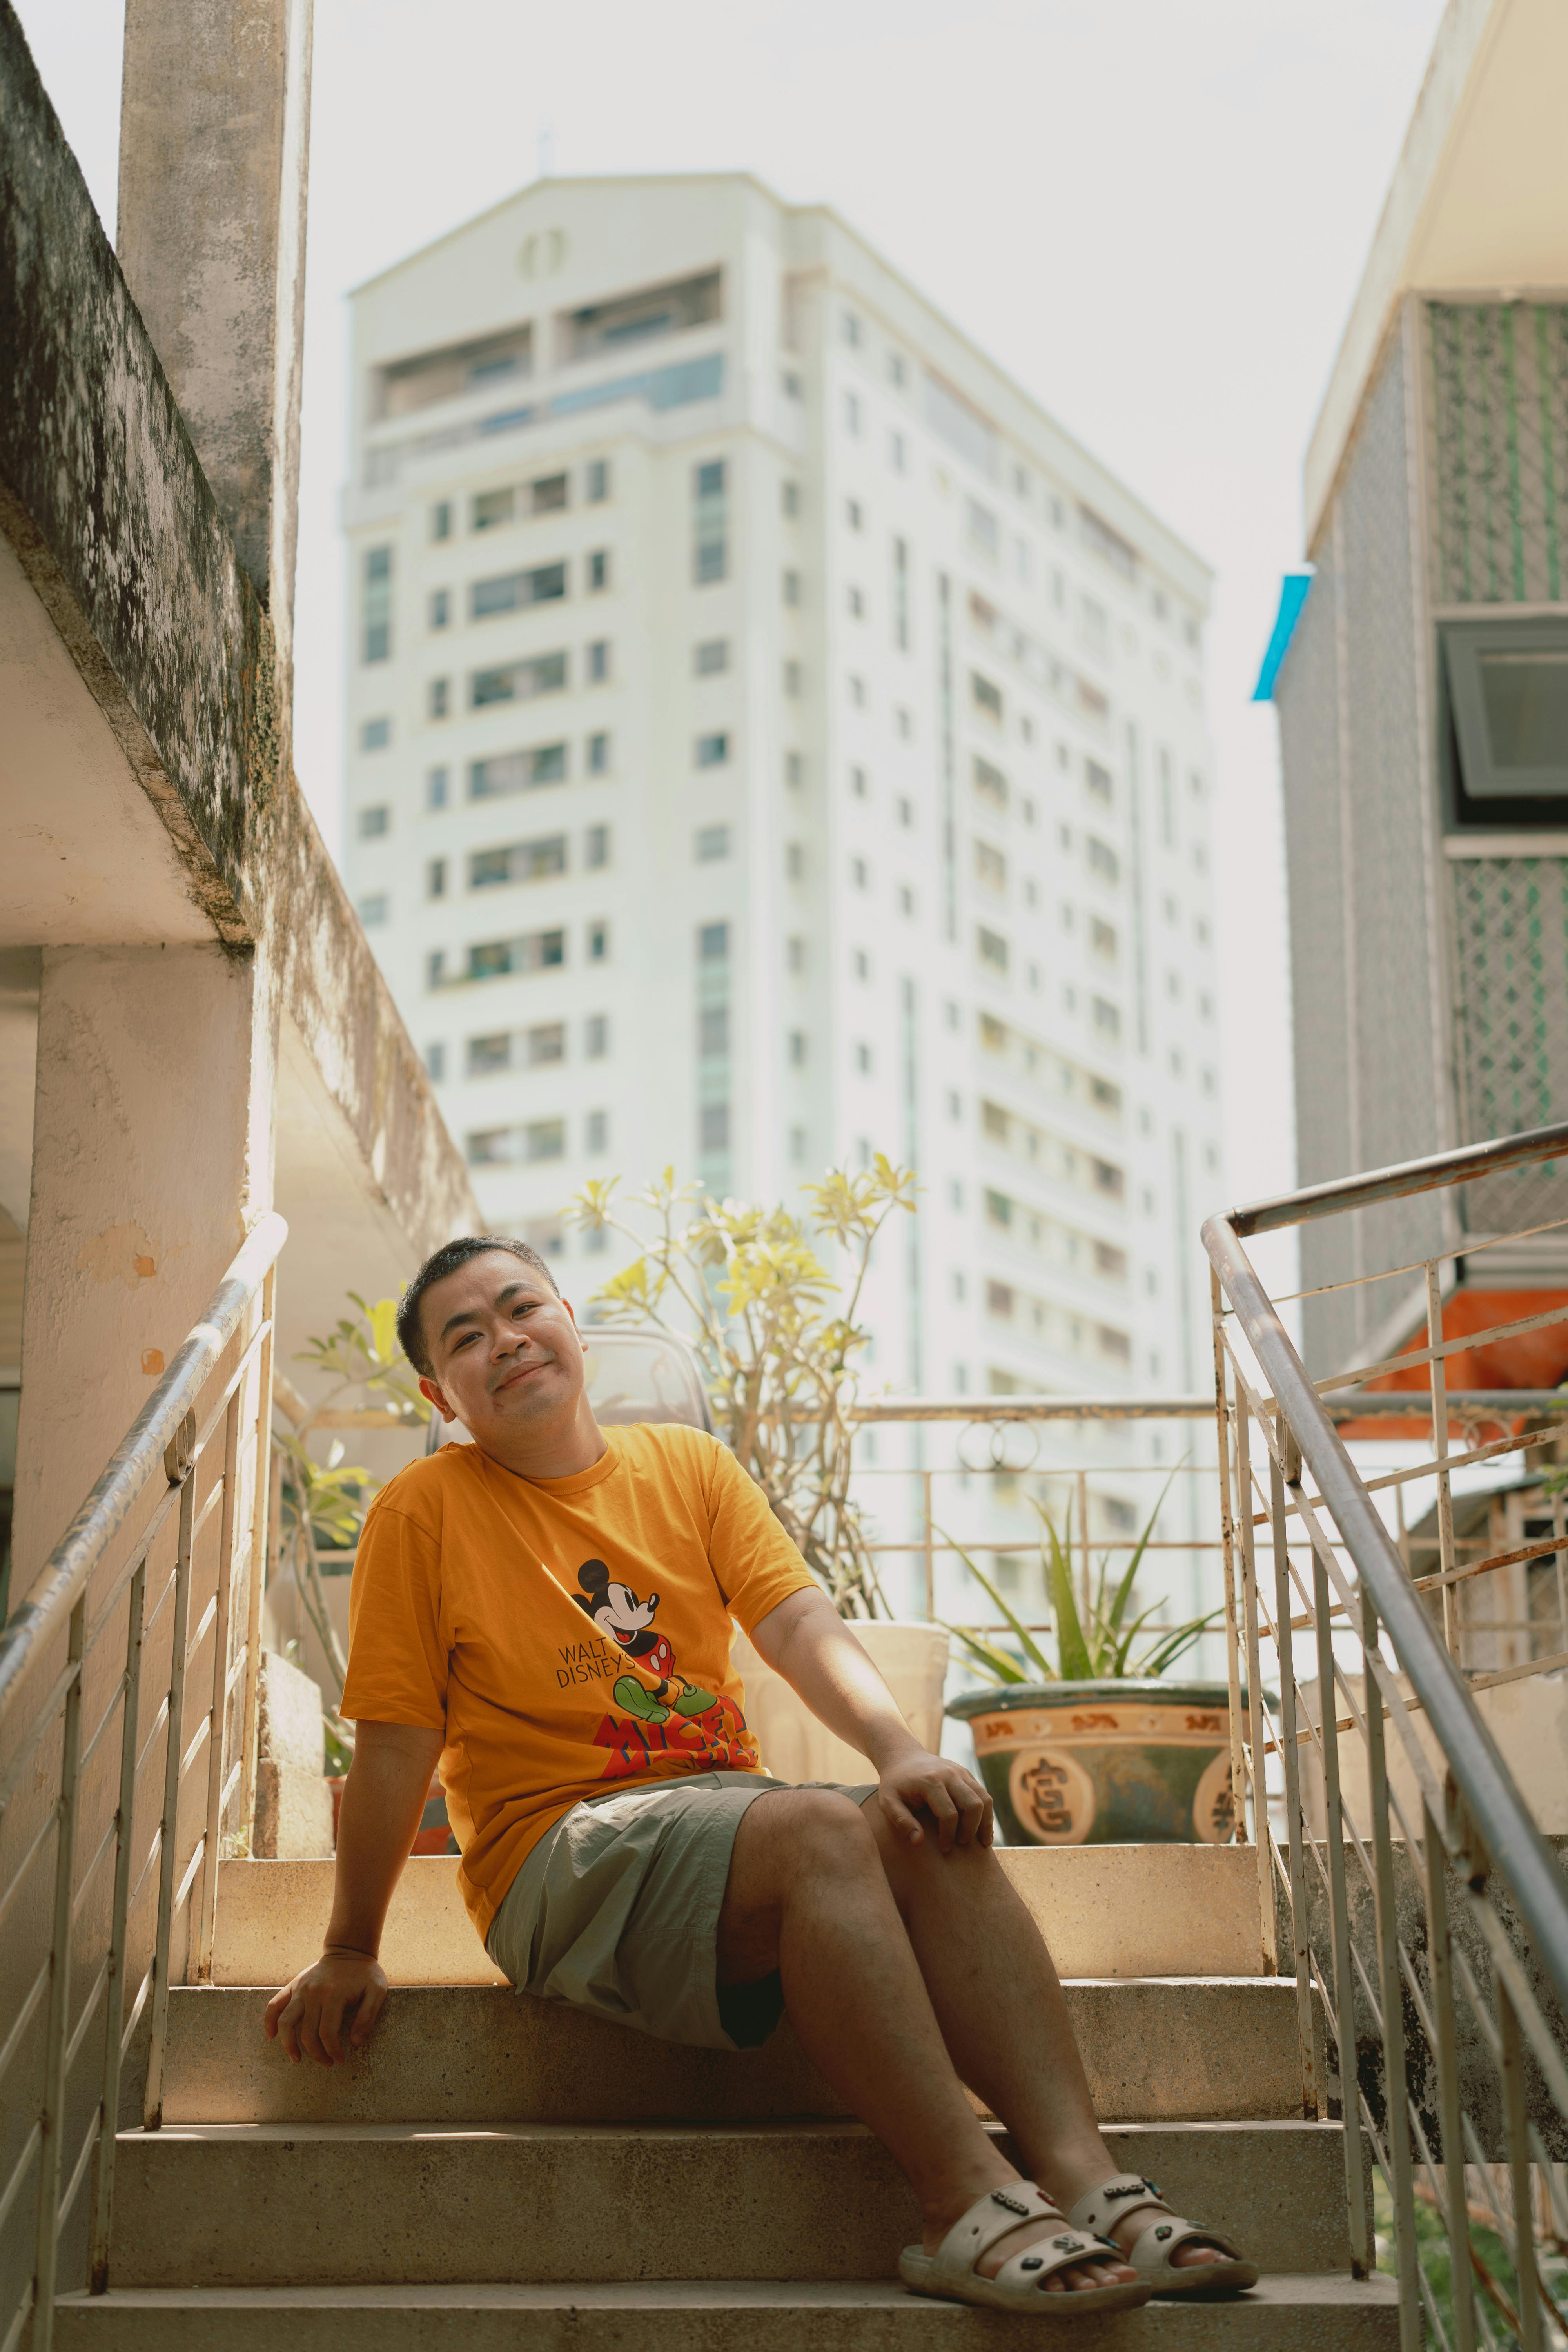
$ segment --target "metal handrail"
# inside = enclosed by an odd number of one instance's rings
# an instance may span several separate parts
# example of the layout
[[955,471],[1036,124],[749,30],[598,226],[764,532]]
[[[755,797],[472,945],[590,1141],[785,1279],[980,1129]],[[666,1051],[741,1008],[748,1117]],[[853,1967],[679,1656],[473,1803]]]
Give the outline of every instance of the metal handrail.
[[26,1595],[0,1631],[0,1732],[31,1660],[64,1624],[110,1542],[158,1468],[210,1374],[288,1236],[287,1221],[272,1211],[259,1221],[229,1266],[200,1322],[195,1326],[89,1493]]
[[1557,1123],[1478,1145],[1396,1164],[1239,1207],[1209,1223],[1227,1226],[1234,1235],[1245,1237],[1372,1205],[1383,1200],[1447,1188],[1540,1160],[1568,1155],[1568,1123]]
[[[1381,1620],[1440,1747],[1449,1774],[1534,1943],[1558,1997],[1568,2009],[1568,1892],[1550,1848],[1521,1800],[1462,1675],[1427,1615],[1383,1520],[1243,1248],[1235,1213],[1207,1220],[1202,1237],[1227,1297]],[[1568,1127],[1541,1131],[1568,1150]],[[1446,1161],[1474,1164],[1479,1153],[1445,1154]],[[1382,1171],[1373,1198],[1390,1197]],[[1534,1156],[1548,1156],[1537,1136]],[[1412,1163],[1422,1171],[1437,1163]],[[1506,1165],[1530,1155],[1514,1153]]]
[[[93,2294],[108,2287],[121,2070],[142,2017],[150,2028],[142,2116],[149,2129],[161,2125],[174,1926],[201,1874],[201,1900],[188,1920],[189,1950],[198,1979],[210,1971],[222,1828],[235,1797],[247,1826],[252,1797],[260,1630],[265,1441],[269,1412],[276,1260],[288,1234],[283,1218],[268,1213],[246,1241],[207,1307],[67,1529],[0,1642],[0,1729],[19,1714],[31,1666],[64,1647],[65,1664],[8,1743],[0,1780],[0,1824],[16,1797],[44,1814],[0,1895],[8,1905],[53,1832],[53,1890],[47,1950],[0,2042],[0,2075],[24,2057],[42,2060],[38,2116],[0,2189],[0,2213],[13,2209],[34,2166],[35,2265],[19,2302],[0,2318],[0,2345],[10,2352],[31,2320],[34,2352],[50,2352],[63,2227],[90,2172],[88,2266]],[[118,1797],[103,1834],[79,1875],[84,1769],[120,1716]],[[72,2065],[101,2011],[99,2095],[69,2166],[63,2143]],[[141,1703],[146,1641],[172,1598],[166,1695],[142,1746]],[[120,1627],[123,1600],[124,1662],[95,1726],[83,1726],[84,1691],[96,1646]],[[141,1500],[162,1486],[164,1495],[142,1525],[88,1625],[89,1592],[115,1538]],[[113,1883],[107,1922],[93,1950],[78,1952],[74,1934],[87,1885],[112,1859]],[[150,1843],[138,1837],[138,1783],[160,1728],[164,1741],[161,1810]],[[182,1793],[205,1749],[202,1825],[177,1884]],[[213,1598],[190,1629],[197,1542],[218,1504]],[[211,1639],[211,1696],[193,1739],[185,1738],[189,1668]],[[132,1906],[145,1889],[157,1906],[150,1958],[137,1979],[129,1935]],[[232,1613],[242,1538],[240,1492],[248,1462],[250,1506],[243,1639],[236,1643]],[[259,1295],[260,1314],[199,1424],[198,1409],[208,1383]],[[156,1596],[147,1590],[153,1549],[167,1529],[175,1533],[174,1566]],[[28,1766],[55,1724],[61,1729],[58,1768],[47,1778]],[[198,1509],[197,1477],[219,1442],[223,1465]],[[73,1963],[86,1960],[90,1984],[83,1999],[73,1984]],[[231,1740],[231,1706],[243,1671],[242,1712]],[[23,2039],[40,2005],[43,2032]]]

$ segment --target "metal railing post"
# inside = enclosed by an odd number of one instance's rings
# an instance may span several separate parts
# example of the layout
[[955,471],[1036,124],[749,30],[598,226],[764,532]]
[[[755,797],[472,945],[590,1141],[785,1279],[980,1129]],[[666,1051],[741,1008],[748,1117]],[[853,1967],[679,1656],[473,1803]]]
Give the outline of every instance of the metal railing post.
[[222,1503],[213,1642],[213,1698],[208,1742],[205,1845],[193,1981],[205,1982],[210,1979],[216,1916],[223,1798],[228,1759],[228,1695],[233,1574],[237,1520],[242,1384],[230,1398],[226,1415]]
[[1279,1678],[1279,1738],[1282,1758],[1287,1828],[1297,2027],[1300,2062],[1303,2116],[1314,2119],[1318,2115],[1310,1923],[1305,1881],[1291,1622],[1292,1609],[1285,1518],[1285,1486],[1280,1468],[1270,1459],[1270,1509],[1275,1572],[1275,1624]]
[[178,1828],[195,1482],[195,1466],[187,1464],[184,1471],[179,1512],[170,1683],[167,1696],[165,1773],[160,1834],[158,1905],[151,2012],[151,2029],[143,2111],[144,2127],[150,2131],[161,2128],[171,1959],[173,1902],[177,1857]]
[[268,1268],[261,1291],[264,1332],[258,1370],[255,1445],[251,1478],[251,1561],[247,1598],[240,1792],[237,1815],[247,1854],[253,1832],[261,1648],[262,1606],[270,1569],[275,1485],[280,1486],[281,1461],[274,1456],[271,1442],[271,1402],[274,1342],[276,1266]]
[[[1437,1466],[1437,1514],[1441,1573],[1448,1577],[1456,1563],[1450,1475],[1447,1468],[1448,1433],[1446,1360],[1439,1352],[1443,1339],[1441,1293],[1436,1264],[1429,1259],[1425,1265],[1428,1343],[1433,1353],[1430,1367],[1430,1397],[1434,1454]],[[1458,1587],[1447,1581],[1441,1588],[1444,1638],[1451,1657],[1459,1660]]]
[[933,1474],[930,1467],[922,1466],[921,1470],[923,1525],[922,1557],[924,1584],[925,1613],[928,1622],[935,1618],[935,1542],[932,1512],[933,1492]]
[[34,2352],[51,2352],[58,2267],[58,2221],[63,2149],[69,2027],[75,1843],[81,1755],[82,1663],[85,1641],[86,1592],[70,1612],[67,1663],[76,1667],[64,1696],[60,1790],[57,1804],[57,1849],[49,1965],[50,1976],[45,2039],[44,2094],[41,2111],[33,2313]]
[[1237,1475],[1242,1575],[1243,1621],[1247,1651],[1249,1778],[1253,1801],[1262,1970],[1268,1977],[1278,1973],[1278,1932],[1264,1754],[1265,1739],[1258,1632],[1250,1456],[1250,1413],[1247,1396],[1239,1395],[1237,1406]]
[[135,1795],[147,1566],[145,1553],[135,1569],[129,1597],[120,1787],[115,1828],[116,1845],[110,1943],[105,1988],[105,2032],[99,2134],[92,2192],[89,2290],[94,2295],[107,2292],[110,2224],[121,2064],[125,1960]]
[[1531,2171],[1523,2066],[1523,2051],[1518,2016],[1501,1970],[1494,1966],[1493,1983],[1500,2051],[1500,2067],[1507,2152],[1513,2212],[1513,2244],[1521,2352],[1542,2352],[1542,2289],[1535,2251]]
[[1454,1976],[1447,1886],[1447,1855],[1441,1832],[1429,1801],[1423,1801],[1423,1837],[1434,2061],[1436,2068],[1441,2148],[1444,2169],[1445,2221],[1449,2248],[1451,2293],[1457,2352],[1475,2352],[1476,2334],[1466,2191],[1462,2113],[1455,2030]]
[[1227,1406],[1226,1361],[1223,1334],[1223,1296],[1217,1272],[1210,1271],[1215,1390],[1216,1459],[1220,1486],[1223,1600],[1225,1619],[1232,1788],[1233,1838],[1238,1844],[1247,1843],[1246,1774],[1241,1727],[1239,1645],[1235,1570],[1235,1532],[1231,1472],[1231,1412]]
[[1319,1681],[1319,1699],[1324,1789],[1324,1832],[1328,1874],[1338,2064],[1344,2140],[1347,2204],[1354,2276],[1370,2276],[1375,2265],[1366,2223],[1366,2185],[1361,2132],[1359,2071],[1354,2014],[1355,1982],[1351,1958],[1348,1905],[1344,1863],[1344,1831],[1339,1766],[1337,1717],[1328,1579],[1317,1544],[1313,1546],[1313,1613]]
[[1385,2147],[1395,2212],[1402,2352],[1423,2352],[1424,2330],[1418,2274],[1404,2021],[1405,1990],[1402,1976],[1390,1826],[1383,1698],[1372,1664],[1379,1652],[1380,1628],[1374,1603],[1363,1588],[1360,1597],[1363,1713],[1373,1863],[1379,1998],[1382,2015],[1385,2107]]

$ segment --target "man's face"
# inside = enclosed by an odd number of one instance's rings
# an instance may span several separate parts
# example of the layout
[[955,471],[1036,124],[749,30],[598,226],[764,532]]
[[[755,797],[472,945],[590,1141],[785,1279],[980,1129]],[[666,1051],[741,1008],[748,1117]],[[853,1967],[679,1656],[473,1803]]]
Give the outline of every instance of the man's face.
[[420,1390],[447,1420],[460,1420],[478,1442],[540,1429],[574,1415],[584,1384],[584,1352],[570,1307],[531,1265],[508,1253],[491,1250],[473,1256],[424,1294],[420,1311],[434,1378],[420,1378]]

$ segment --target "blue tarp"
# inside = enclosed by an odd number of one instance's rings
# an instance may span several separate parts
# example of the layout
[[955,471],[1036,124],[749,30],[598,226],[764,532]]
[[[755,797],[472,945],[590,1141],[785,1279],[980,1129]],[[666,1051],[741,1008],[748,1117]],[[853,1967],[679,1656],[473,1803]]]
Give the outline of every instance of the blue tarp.
[[1314,578],[1312,572],[1288,572],[1282,579],[1279,602],[1273,630],[1265,653],[1252,699],[1256,701],[1271,701],[1274,688]]

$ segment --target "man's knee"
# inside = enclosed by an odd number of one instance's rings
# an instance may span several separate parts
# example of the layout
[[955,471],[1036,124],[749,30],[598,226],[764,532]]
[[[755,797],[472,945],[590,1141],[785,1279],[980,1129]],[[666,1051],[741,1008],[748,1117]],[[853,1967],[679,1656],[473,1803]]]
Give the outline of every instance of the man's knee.
[[778,1793],[765,1801],[773,1814],[773,1827],[802,1864],[816,1869],[846,1868],[862,1872],[875,1864],[875,1840],[857,1801],[835,1790],[802,1788]]

